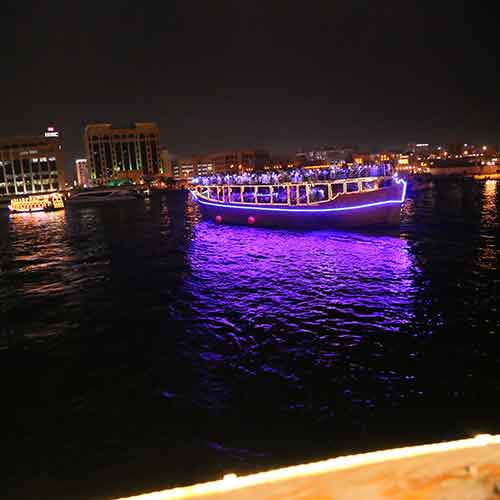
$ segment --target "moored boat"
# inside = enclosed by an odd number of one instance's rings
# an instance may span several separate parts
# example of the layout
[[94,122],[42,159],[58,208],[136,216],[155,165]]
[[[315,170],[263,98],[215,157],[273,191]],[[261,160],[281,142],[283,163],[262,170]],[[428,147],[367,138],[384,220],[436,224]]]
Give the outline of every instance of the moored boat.
[[490,174],[476,174],[471,177],[475,180],[499,180],[500,178],[500,173],[494,173]]
[[144,197],[134,190],[120,189],[92,189],[90,190],[82,191],[74,193],[68,198],[68,204],[84,204],[130,200],[134,200]]
[[406,181],[396,176],[386,177],[363,177],[309,182],[247,185],[196,185],[191,188],[192,197],[199,205],[203,215],[219,223],[241,224],[260,226],[303,227],[352,227],[397,226],[400,222],[401,205],[406,197]]
[[64,198],[62,194],[58,193],[52,193],[45,195],[31,196],[12,199],[9,205],[9,209],[11,213],[23,213],[46,212],[55,211],[64,209]]

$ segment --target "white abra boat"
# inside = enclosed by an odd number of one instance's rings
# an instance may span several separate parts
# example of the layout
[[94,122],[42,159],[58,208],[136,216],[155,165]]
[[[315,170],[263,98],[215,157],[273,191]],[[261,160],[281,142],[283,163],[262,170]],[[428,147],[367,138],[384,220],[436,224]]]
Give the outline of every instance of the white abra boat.
[[71,194],[67,201],[68,204],[98,203],[105,202],[127,200],[135,200],[141,198],[141,195],[134,191],[122,189],[121,190],[113,189],[99,189],[95,190],[83,191]]

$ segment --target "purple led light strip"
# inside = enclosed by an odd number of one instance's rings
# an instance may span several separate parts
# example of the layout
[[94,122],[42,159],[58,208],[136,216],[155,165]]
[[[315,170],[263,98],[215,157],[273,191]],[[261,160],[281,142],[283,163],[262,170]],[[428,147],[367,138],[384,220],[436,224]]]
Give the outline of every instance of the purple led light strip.
[[399,204],[403,203],[406,197],[407,183],[404,179],[398,178],[393,179],[399,184],[403,183],[403,190],[401,200],[389,200],[347,207],[315,209],[294,209],[286,208],[266,207],[244,206],[238,206],[229,204],[209,202],[199,198],[196,192],[191,191],[192,196],[201,204],[217,207],[248,210],[270,211],[289,212],[293,213],[297,212],[304,213],[332,212],[339,211],[343,211],[367,208],[389,204]]

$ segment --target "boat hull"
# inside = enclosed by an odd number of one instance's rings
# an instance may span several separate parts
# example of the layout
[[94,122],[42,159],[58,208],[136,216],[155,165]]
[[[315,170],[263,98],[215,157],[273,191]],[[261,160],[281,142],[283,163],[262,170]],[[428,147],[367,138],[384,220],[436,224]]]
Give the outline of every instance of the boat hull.
[[373,191],[343,195],[332,201],[309,206],[266,206],[250,204],[224,203],[205,199],[192,192],[194,200],[198,202],[203,216],[219,223],[273,227],[338,227],[342,228],[381,227],[396,227],[400,225],[401,204],[405,196],[406,184],[402,181],[390,187]]
[[55,208],[36,209],[32,210],[21,210],[11,209],[10,212],[12,214],[20,214],[33,213],[52,212],[57,211],[64,210],[64,207],[57,207]]
[[134,192],[114,192],[110,191],[110,192],[103,195],[95,195],[91,192],[79,193],[68,198],[67,203],[68,205],[93,204],[100,204],[113,202],[117,202],[137,200],[144,197]]
[[245,209],[235,210],[225,207],[209,206],[200,204],[201,211],[204,216],[219,223],[273,227],[345,227],[400,226],[400,205],[389,205],[372,207],[362,210],[348,210],[342,213],[317,213],[313,216],[292,210],[282,213],[266,211],[253,212]]
[[112,202],[116,202],[137,200],[140,198],[129,196],[131,197],[115,197],[108,199],[98,199],[94,198],[90,199],[85,199],[73,200],[69,199],[67,202],[68,205],[93,204],[106,204]]

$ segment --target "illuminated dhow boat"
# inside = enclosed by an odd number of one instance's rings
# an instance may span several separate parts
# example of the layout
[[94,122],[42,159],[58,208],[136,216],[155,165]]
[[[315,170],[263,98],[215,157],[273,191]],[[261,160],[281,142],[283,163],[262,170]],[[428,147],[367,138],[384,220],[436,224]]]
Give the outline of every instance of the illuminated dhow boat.
[[13,213],[22,213],[45,212],[60,210],[64,209],[64,197],[59,192],[46,195],[32,196],[12,199],[9,205],[9,210]]
[[302,227],[300,226],[342,227],[398,226],[400,222],[401,204],[405,201],[407,184],[405,180],[395,177],[369,177],[297,183],[245,185],[199,185],[191,187],[191,194],[200,207],[203,215],[219,223],[242,224],[261,226]]

